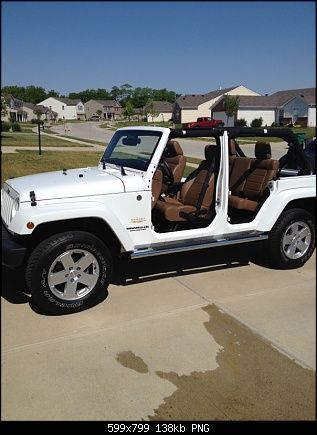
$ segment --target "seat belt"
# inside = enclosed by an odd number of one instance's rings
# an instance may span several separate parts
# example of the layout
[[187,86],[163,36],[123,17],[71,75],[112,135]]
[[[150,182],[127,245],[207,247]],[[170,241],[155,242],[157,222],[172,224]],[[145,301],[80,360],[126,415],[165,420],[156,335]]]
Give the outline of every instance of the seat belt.
[[230,189],[231,192],[233,192],[242,182],[246,180],[251,173],[257,168],[262,161],[261,159],[256,159],[255,161],[248,170],[239,177],[239,178]]
[[215,158],[213,155],[213,158],[211,162],[210,163],[209,168],[207,173],[203,184],[198,199],[196,206],[196,211],[193,213],[196,214],[200,211],[205,194],[208,188],[210,179],[212,175],[215,165]]

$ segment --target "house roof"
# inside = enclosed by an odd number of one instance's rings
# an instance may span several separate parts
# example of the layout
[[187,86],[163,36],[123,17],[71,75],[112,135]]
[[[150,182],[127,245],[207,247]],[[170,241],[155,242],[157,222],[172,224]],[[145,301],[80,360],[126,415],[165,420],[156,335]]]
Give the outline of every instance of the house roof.
[[277,101],[277,105],[281,106],[282,105],[289,101],[293,98],[297,96],[306,99],[310,99],[308,100],[316,102],[316,88],[302,88],[300,89],[287,90],[279,91],[277,92],[272,94],[271,97],[275,97]]
[[282,91],[277,92],[269,96],[239,96],[239,108],[248,107],[254,107],[273,108],[280,107],[284,105],[295,97],[304,99],[305,102],[309,105],[314,105],[316,101],[315,88],[304,88],[306,89],[301,89]]
[[28,108],[33,110],[36,106],[36,105],[30,102],[23,102],[23,106],[27,107]]
[[190,109],[191,108],[193,109],[198,107],[199,105],[222,95],[229,92],[238,87],[239,86],[233,86],[235,87],[226,88],[219,90],[214,90],[209,92],[205,94],[191,94],[193,95],[188,94],[180,96],[176,101],[180,108]]
[[78,104],[83,102],[79,99],[62,98],[58,97],[52,97],[55,99],[69,106],[74,106]]
[[154,110],[161,113],[166,112],[172,112],[173,110],[173,104],[169,102],[163,101],[153,101],[153,104]]
[[120,103],[119,103],[115,100],[98,100],[92,99],[88,101],[94,101],[104,106],[110,106],[121,107]]

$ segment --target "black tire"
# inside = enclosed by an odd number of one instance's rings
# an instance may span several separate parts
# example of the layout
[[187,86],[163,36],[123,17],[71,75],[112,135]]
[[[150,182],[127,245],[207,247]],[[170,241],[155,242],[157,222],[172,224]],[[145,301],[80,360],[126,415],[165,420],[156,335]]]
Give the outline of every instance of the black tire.
[[304,209],[297,208],[284,211],[270,232],[268,240],[266,241],[267,257],[271,266],[282,269],[289,269],[298,268],[304,265],[311,256],[315,248],[315,226],[313,216]]
[[[100,239],[89,233],[81,231],[71,231],[57,234],[41,242],[30,255],[26,269],[26,282],[31,294],[34,304],[43,311],[50,314],[66,314],[84,310],[98,303],[107,293],[107,289],[113,273],[113,261],[109,250]],[[61,279],[64,282],[58,283]]]

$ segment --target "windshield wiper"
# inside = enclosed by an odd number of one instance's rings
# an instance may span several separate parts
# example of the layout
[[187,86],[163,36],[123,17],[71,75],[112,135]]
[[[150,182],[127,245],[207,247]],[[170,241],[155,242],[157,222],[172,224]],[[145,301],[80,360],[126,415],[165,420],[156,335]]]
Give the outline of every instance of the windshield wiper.
[[121,171],[121,175],[124,176],[126,175],[126,173],[123,165],[121,163],[120,165]]
[[123,164],[117,161],[108,161],[104,160],[102,161],[103,165],[103,169],[105,169],[105,164],[107,163],[112,164],[120,168],[121,174],[123,176],[127,175],[124,168]]

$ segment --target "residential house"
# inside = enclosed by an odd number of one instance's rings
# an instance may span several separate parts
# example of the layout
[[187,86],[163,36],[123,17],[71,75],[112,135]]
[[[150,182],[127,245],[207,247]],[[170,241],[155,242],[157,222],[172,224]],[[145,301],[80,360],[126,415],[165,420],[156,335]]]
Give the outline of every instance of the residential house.
[[92,99],[84,104],[85,110],[85,115],[86,119],[90,119],[92,117],[100,114],[101,118],[109,120],[114,119],[120,119],[122,114],[122,106],[115,100],[94,100]]
[[34,113],[34,109],[38,109],[41,111],[40,120],[49,121],[56,121],[58,114],[49,108],[45,106],[40,105],[36,105],[32,103],[25,103],[24,101],[23,106],[23,110],[25,118],[25,122],[29,122],[33,119],[37,119],[38,115]]
[[49,107],[48,108],[52,111],[57,113],[57,118],[63,120],[85,120],[85,112],[84,105],[80,99],[75,99],[55,97],[49,97],[41,102],[37,105]]
[[1,116],[1,120],[4,121],[8,121],[15,122],[15,121],[19,122],[23,122],[23,101],[10,95],[8,97],[8,105],[7,114],[3,116]]
[[176,101],[173,112],[173,118],[175,123],[184,123],[196,121],[198,117],[210,117],[212,109],[224,95],[242,95],[259,96],[259,94],[241,85],[238,86],[211,91],[205,94],[197,95],[199,94],[185,95],[180,96]]
[[290,123],[297,123],[303,126],[316,126],[316,105],[315,88],[306,88],[304,89],[297,89],[293,90],[279,91],[271,95],[261,96],[239,96],[239,109],[235,117],[227,119],[224,108],[224,101],[223,96],[217,104],[212,107],[212,116],[216,119],[223,119],[226,125],[233,126],[236,120],[243,118],[247,121],[247,126],[256,118],[263,118],[262,126],[271,126],[273,123],[277,125],[287,125]]
[[[163,101],[153,101],[153,111],[155,114],[155,116],[151,117],[151,113],[147,113],[147,121],[150,122],[167,122],[171,120],[173,116],[173,104],[169,102]],[[146,113],[146,105],[143,109],[144,113]]]

